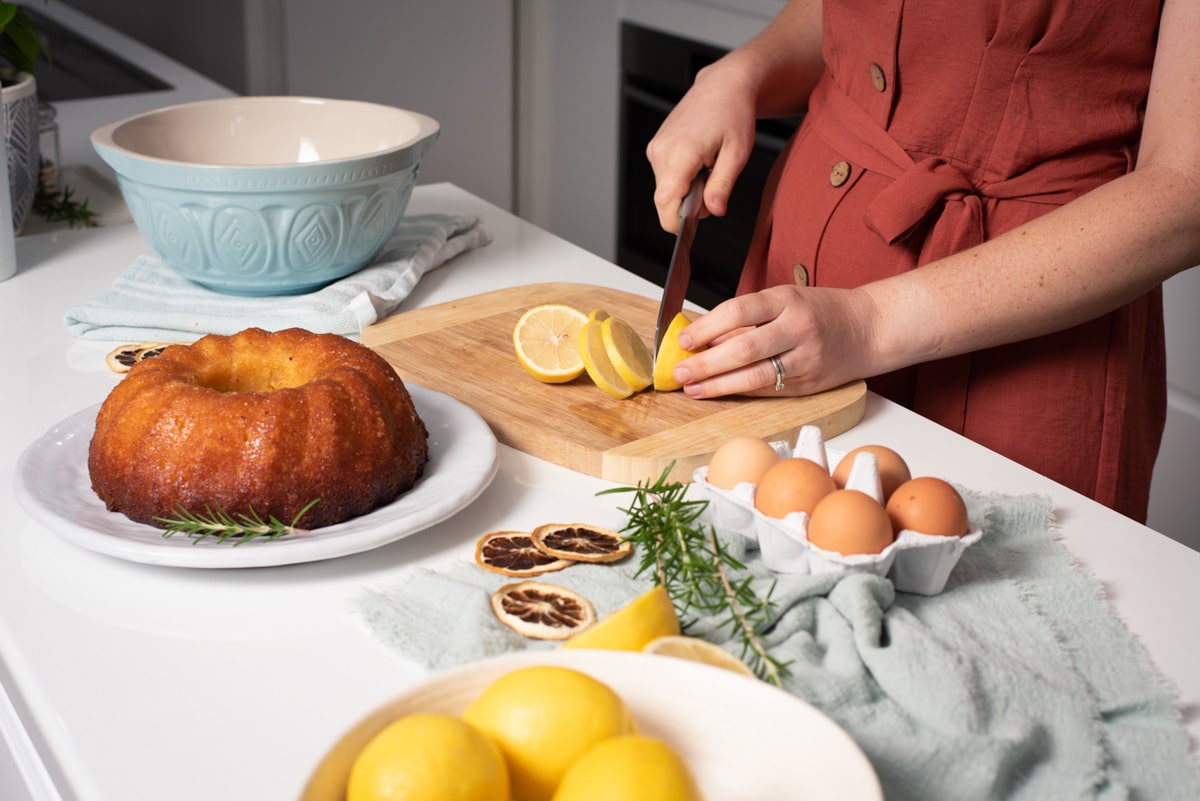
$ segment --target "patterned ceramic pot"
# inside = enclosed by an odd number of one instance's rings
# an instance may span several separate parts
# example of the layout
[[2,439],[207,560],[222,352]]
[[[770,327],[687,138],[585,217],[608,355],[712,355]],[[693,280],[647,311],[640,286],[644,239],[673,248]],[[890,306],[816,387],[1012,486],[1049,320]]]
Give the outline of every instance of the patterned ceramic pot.
[[0,95],[3,101],[9,184],[12,200],[12,214],[14,230],[20,232],[32,207],[37,188],[40,163],[38,125],[38,103],[35,77],[23,72],[16,75],[15,82],[10,85],[7,77],[0,76],[4,78],[4,85]]

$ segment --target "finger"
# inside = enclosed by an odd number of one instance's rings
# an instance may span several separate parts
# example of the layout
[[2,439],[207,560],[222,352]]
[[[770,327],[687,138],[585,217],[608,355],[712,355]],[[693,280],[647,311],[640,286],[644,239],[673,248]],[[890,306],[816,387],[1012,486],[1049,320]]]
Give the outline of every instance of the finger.
[[720,150],[707,180],[704,193],[705,206],[713,215],[723,216],[727,213],[729,201],[736,181],[746,162],[746,156],[739,147],[727,146]]
[[688,396],[699,399],[721,397],[732,395],[783,395],[796,394],[785,378],[783,389],[776,391],[776,373],[774,367],[769,360],[763,359],[736,369],[718,374],[704,380],[683,384],[683,390]]

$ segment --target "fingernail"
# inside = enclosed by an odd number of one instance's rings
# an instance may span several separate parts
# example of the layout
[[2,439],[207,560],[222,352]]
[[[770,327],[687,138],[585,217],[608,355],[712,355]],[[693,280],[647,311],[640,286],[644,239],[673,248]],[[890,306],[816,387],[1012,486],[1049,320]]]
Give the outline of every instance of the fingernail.
[[681,332],[678,337],[678,343],[680,347],[686,350],[692,350],[692,346],[693,344],[690,335],[684,332]]
[[681,384],[686,385],[691,381],[691,376],[690,371],[687,367],[677,366],[673,370],[673,374],[676,381]]

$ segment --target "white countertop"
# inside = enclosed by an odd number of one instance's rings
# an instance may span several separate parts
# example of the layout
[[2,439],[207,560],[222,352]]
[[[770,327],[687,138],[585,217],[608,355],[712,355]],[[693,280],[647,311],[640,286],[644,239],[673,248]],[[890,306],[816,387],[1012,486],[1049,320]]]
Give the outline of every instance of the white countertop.
[[[388,584],[402,567],[468,556],[480,532],[504,528],[526,529],[551,519],[583,518],[618,529],[624,521],[613,500],[594,497],[607,484],[501,446],[499,475],[480,499],[456,516],[424,532],[366,553],[318,563],[250,570],[211,571],[150,567],[97,555],[64,542],[30,519],[13,498],[16,459],[30,443],[57,422],[103,399],[118,379],[102,363],[108,344],[73,342],[62,322],[64,309],[98,295],[146,245],[132,224],[20,238],[17,276],[0,284],[0,340],[7,344],[0,399],[0,684],[0,731],[9,742],[34,798],[88,801],[184,801],[293,799],[332,740],[362,715],[401,691],[423,673],[384,648],[351,613],[351,602],[363,588]],[[1115,609],[1148,650],[1157,667],[1180,688],[1192,740],[1200,740],[1200,648],[1200,554],[1102,507],[873,395],[862,423],[829,443],[840,449],[884,440],[906,455],[916,473],[941,473],[977,490],[1050,495],[1068,547],[1103,582]],[[657,287],[450,185],[418,186],[409,210],[479,214],[495,240],[423,278],[403,308],[428,305],[517,284],[556,280],[585,280],[656,297]]]

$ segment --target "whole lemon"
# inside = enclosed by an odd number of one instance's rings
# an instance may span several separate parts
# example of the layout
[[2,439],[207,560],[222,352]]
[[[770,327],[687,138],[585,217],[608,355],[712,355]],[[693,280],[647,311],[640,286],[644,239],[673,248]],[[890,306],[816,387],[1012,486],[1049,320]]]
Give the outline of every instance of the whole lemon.
[[514,801],[549,801],[570,766],[597,744],[612,737],[634,733],[634,719],[623,700],[608,685],[585,673],[561,666],[541,665],[516,669],[498,678],[481,692],[466,708],[462,718],[497,741],[508,763]]
[[498,745],[474,727],[455,716],[442,714],[414,714],[399,719],[377,734],[358,755],[351,769],[346,792],[346,801],[413,801],[435,799],[442,801],[510,801],[510,785],[507,765]]
[[687,767],[680,756],[669,745],[658,739],[638,734],[607,739],[589,751],[568,770],[552,801],[700,801],[701,796]]

